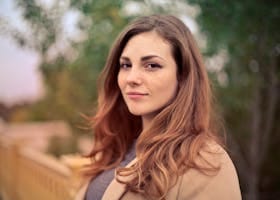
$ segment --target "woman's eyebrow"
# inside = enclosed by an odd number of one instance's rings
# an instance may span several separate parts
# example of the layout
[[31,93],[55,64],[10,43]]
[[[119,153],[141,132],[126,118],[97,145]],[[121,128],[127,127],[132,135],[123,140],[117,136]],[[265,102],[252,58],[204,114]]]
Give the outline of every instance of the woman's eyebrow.
[[163,58],[157,55],[146,55],[148,56],[141,57],[141,61],[144,61],[149,60],[153,58],[158,58],[164,60]]
[[130,61],[130,59],[129,58],[125,56],[121,56],[120,59],[121,60]]
[[[149,60],[153,58],[158,58],[163,60],[165,59],[161,57],[156,55],[149,55],[141,57],[141,61],[145,61]],[[130,61],[129,57],[123,56],[122,57],[121,55],[120,60]]]

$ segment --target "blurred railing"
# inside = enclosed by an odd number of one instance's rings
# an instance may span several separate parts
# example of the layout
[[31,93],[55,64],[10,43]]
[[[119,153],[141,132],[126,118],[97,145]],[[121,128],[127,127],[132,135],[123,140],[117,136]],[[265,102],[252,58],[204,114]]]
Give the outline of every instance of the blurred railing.
[[26,147],[19,141],[8,140],[0,137],[0,199],[4,200],[69,200],[74,199],[74,197],[81,184],[82,179],[78,172],[81,163],[73,162],[73,165],[68,165],[57,159],[51,156]]

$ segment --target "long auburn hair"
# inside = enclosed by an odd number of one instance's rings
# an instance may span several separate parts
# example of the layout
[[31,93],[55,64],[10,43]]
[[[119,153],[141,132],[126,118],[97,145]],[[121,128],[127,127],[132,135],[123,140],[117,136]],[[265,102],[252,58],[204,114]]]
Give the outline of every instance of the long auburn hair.
[[[105,66],[100,76],[98,92],[99,91],[97,111],[95,115],[91,120],[94,133],[94,145],[92,150],[89,155],[94,161],[87,170],[88,175],[95,176],[105,170],[117,167],[122,160],[135,139],[137,138],[136,149],[137,162],[130,167],[117,168],[118,181],[125,183],[129,190],[140,193],[150,198],[164,199],[168,191],[176,182],[179,176],[189,169],[194,168],[201,171],[211,169],[200,165],[195,161],[199,157],[201,149],[206,145],[207,141],[212,140],[219,142],[212,125],[211,114],[211,92],[210,85],[201,54],[190,31],[183,22],[174,16],[166,15],[152,15],[138,18],[127,26],[125,30],[119,35],[111,49]],[[135,116],[130,113],[124,101],[117,83],[117,78],[119,70],[119,59],[124,48],[128,41],[135,35],[150,31],[154,31],[169,43],[171,47],[172,53],[177,65],[177,69],[178,89],[177,94],[173,101],[158,113],[147,130],[143,131],[142,128],[141,116]],[[133,177],[126,181],[120,178],[128,175]]]

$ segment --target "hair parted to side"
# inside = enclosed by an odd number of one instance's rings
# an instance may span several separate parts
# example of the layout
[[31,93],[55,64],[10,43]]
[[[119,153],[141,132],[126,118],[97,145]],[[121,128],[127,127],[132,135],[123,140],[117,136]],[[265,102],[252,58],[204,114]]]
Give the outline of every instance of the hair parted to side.
[[[212,169],[200,165],[195,161],[200,155],[200,151],[209,140],[219,142],[211,123],[211,92],[210,85],[201,54],[190,31],[183,22],[174,16],[166,15],[152,15],[138,18],[127,26],[125,30],[119,35],[111,49],[105,67],[100,76],[100,83],[97,113],[92,119],[93,128],[95,137],[94,142],[94,146],[89,156],[95,160],[88,170],[88,174],[94,176],[103,171],[110,168],[117,167],[125,155],[134,140],[138,137],[136,147],[137,163],[130,167],[117,169],[117,177],[121,177],[131,174],[133,178],[128,181],[124,181],[120,178],[117,180],[126,184],[129,190],[140,193],[152,199],[164,199],[169,189],[174,185],[177,180],[179,175],[183,174],[187,169],[193,168],[203,171]],[[128,41],[136,35],[150,31],[154,31],[171,45],[172,53],[177,65],[178,92],[173,101],[161,111],[153,120],[149,129],[142,131],[141,117],[132,115],[129,111],[123,99],[117,83],[117,78],[119,70],[119,59],[124,48]]]

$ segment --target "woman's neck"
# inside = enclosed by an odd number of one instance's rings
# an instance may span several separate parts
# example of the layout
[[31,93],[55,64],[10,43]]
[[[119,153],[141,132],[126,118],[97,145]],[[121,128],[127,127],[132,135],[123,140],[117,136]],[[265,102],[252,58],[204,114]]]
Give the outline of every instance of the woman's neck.
[[149,116],[150,117],[146,116],[142,116],[142,124],[143,130],[144,130],[148,129],[153,119],[153,117]]

